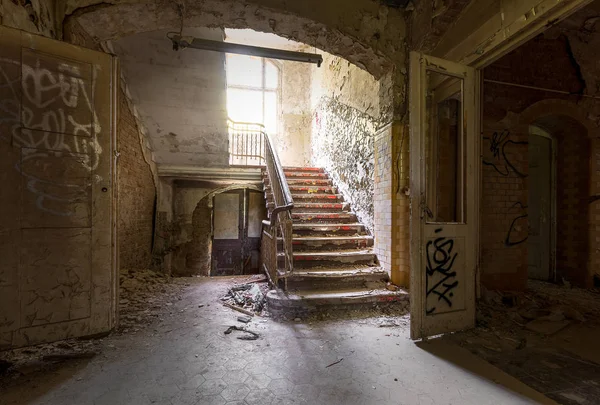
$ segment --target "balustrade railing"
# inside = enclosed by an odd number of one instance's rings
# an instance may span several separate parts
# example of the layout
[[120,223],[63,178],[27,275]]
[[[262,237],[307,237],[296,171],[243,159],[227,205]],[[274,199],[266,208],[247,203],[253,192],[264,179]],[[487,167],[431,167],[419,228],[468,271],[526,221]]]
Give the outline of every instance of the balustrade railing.
[[[262,124],[237,122],[228,120],[229,138],[230,165],[245,166],[265,166],[269,180],[267,194],[272,194],[272,205],[269,205],[269,219],[263,222],[261,245],[261,266],[273,285],[278,286],[279,279],[287,280],[287,276],[293,273],[292,219],[291,212],[294,205],[284,171],[272,141]],[[283,243],[277,243],[280,237]]]

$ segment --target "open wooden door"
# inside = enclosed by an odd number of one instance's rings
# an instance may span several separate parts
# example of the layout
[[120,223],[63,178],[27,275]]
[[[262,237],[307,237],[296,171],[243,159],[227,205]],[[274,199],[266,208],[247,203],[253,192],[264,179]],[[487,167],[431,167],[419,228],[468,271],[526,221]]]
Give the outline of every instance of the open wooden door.
[[112,56],[0,26],[0,183],[2,187],[0,194],[0,349],[106,332],[112,329],[116,324],[117,277],[116,273],[114,195],[114,158],[116,65]]
[[473,68],[413,52],[411,56],[410,91],[411,214],[411,338],[416,339],[473,327],[475,320],[475,271],[477,260],[478,241],[476,237],[478,188],[477,181],[479,139],[475,130],[476,105],[475,100],[476,72]]

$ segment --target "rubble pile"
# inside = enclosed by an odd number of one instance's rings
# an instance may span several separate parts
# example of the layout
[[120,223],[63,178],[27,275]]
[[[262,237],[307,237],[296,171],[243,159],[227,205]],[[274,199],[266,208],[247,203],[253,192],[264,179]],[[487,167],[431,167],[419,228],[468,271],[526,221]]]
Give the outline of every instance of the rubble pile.
[[163,274],[149,270],[122,270],[120,277],[119,326],[119,331],[125,333],[138,330],[149,324],[176,301],[181,300],[182,285],[177,283],[172,283],[171,278]]
[[221,298],[221,301],[228,304],[251,312],[261,314],[266,308],[266,295],[269,289],[268,283],[264,280],[258,280],[247,283],[235,285],[230,288],[225,296]]

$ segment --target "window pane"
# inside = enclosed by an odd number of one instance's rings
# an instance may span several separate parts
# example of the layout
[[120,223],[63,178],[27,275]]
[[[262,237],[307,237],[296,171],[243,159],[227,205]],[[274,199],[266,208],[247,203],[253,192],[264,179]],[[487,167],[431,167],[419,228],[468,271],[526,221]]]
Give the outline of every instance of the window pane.
[[226,66],[227,70],[227,79],[228,85],[234,85],[251,86],[259,88],[262,87],[262,59],[257,57],[243,55],[229,54],[228,53]]
[[464,201],[465,183],[464,179],[465,161],[464,136],[462,128],[462,80],[432,71],[427,71],[427,98],[426,102],[427,114],[426,152],[427,164],[427,190],[428,222],[464,222]]
[[264,124],[268,133],[273,134],[277,132],[277,93],[273,92],[265,92],[265,120]]
[[261,91],[237,89],[229,88],[227,92],[227,107],[229,118],[238,122],[263,123],[263,108],[262,93]]
[[277,89],[279,82],[279,72],[277,67],[272,62],[266,61],[266,87],[269,89]]

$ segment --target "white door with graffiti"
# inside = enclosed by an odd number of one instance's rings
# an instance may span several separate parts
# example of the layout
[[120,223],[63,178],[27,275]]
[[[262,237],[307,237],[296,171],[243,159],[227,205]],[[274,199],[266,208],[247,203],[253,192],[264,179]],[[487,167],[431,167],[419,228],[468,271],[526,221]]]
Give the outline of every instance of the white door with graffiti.
[[477,174],[479,143],[475,128],[476,105],[475,101],[476,71],[472,68],[414,52],[411,56],[410,87],[411,226],[411,338],[416,339],[473,327],[475,320],[475,273],[478,244],[476,239],[478,178]]
[[115,63],[112,56],[0,26],[0,183],[2,187],[0,194],[0,349],[106,332],[115,325],[117,284],[115,247],[114,182]]

